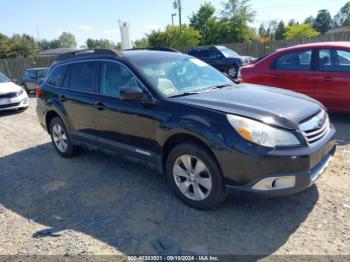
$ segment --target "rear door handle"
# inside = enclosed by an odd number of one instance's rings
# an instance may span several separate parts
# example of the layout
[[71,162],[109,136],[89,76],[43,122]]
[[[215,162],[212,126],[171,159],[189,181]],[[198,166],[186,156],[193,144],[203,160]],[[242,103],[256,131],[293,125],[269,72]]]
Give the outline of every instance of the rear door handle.
[[283,76],[280,75],[273,75],[273,78],[279,79]]
[[325,77],[325,81],[332,81],[332,77]]
[[105,104],[101,102],[97,102],[95,105],[95,108],[100,111],[102,111],[106,109],[106,108]]
[[62,102],[66,101],[66,97],[63,95],[59,95],[59,100]]

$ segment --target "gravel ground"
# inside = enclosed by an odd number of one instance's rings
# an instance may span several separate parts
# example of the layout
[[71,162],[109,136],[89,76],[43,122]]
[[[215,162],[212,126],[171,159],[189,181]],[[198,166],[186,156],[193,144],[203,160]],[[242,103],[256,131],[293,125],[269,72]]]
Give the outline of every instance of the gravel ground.
[[125,254],[131,255],[158,254],[150,242],[163,236],[177,243],[186,254],[252,254],[264,257],[274,254],[305,254],[350,255],[350,115],[331,115],[338,130],[338,141],[339,145],[336,157],[329,169],[313,187],[304,192],[280,199],[264,200],[243,199],[231,196],[220,209],[208,212],[199,211],[189,208],[176,199],[165,183],[165,179],[152,170],[140,165],[136,165],[121,158],[108,156],[98,152],[84,152],[77,157],[69,160],[59,157],[50,143],[49,137],[40,126],[37,120],[35,110],[35,99],[31,98],[31,108],[21,113],[0,113],[0,255],[26,254],[51,255]]

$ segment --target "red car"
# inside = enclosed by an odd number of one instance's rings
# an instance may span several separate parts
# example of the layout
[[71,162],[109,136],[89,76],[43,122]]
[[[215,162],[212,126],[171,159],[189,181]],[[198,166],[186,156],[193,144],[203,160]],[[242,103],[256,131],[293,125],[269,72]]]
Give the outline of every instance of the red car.
[[242,67],[239,76],[242,82],[258,84],[269,86],[282,88],[298,92],[312,97],[325,105],[329,111],[336,112],[345,112],[350,113],[350,42],[326,42],[322,43],[305,44],[279,50],[267,56],[262,58],[255,63]]

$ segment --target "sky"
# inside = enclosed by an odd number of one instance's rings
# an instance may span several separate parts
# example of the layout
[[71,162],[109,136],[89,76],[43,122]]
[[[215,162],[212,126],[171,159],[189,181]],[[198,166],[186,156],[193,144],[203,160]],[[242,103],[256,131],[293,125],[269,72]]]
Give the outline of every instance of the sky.
[[[0,0],[1,13],[0,18],[0,32],[10,36],[15,33],[26,33],[36,38],[52,40],[56,38],[64,31],[71,32],[76,36],[79,46],[84,44],[87,37],[96,39],[105,38],[116,42],[120,41],[119,20],[129,22],[131,26],[131,37],[133,41],[141,38],[154,29],[161,29],[171,23],[171,14],[175,12],[173,8],[173,0],[60,0],[56,1],[40,0]],[[251,8],[257,12],[253,26],[257,28],[263,22],[273,19],[288,21],[293,18],[301,22],[310,15],[316,16],[319,9],[328,9],[333,17],[348,0],[250,0]],[[190,15],[197,10],[205,0],[182,0],[183,12],[183,22],[187,23]],[[222,0],[206,0],[214,5],[218,10],[222,9]],[[178,17],[175,17],[174,21],[178,23]]]

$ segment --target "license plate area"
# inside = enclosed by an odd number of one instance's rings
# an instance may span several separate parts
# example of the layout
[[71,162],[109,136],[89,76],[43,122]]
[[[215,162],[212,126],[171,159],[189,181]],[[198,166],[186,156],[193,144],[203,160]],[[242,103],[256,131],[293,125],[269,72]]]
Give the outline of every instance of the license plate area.
[[12,104],[11,103],[11,99],[7,98],[3,98],[1,99],[0,100],[0,105]]

